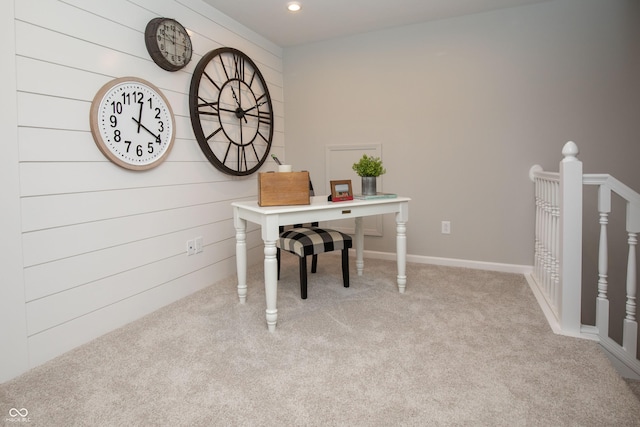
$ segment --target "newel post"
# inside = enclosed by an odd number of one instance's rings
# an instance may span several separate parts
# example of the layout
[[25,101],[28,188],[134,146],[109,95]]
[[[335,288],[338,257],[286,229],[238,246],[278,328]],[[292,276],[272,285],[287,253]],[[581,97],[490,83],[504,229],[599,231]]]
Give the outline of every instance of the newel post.
[[570,140],[564,146],[562,152],[564,157],[560,164],[560,250],[559,254],[560,262],[560,277],[562,289],[560,308],[560,326],[564,334],[579,336],[581,327],[582,249],[583,167],[577,156],[579,152],[577,145]]

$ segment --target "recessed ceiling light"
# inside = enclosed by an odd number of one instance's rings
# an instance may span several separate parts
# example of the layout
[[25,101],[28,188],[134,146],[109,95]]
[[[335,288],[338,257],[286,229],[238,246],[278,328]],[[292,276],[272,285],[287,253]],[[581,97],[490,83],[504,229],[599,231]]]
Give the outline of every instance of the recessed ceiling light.
[[300,10],[301,8],[301,7],[300,3],[296,2],[291,2],[287,4],[287,9],[292,12],[296,12]]

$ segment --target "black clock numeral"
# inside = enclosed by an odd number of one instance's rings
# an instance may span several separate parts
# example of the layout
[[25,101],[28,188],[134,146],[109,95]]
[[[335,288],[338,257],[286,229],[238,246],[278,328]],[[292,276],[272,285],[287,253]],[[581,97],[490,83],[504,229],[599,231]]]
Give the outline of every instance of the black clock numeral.
[[207,141],[214,137],[214,136],[222,130],[222,127],[219,127],[218,129],[213,132],[209,135],[204,138],[207,140]]
[[111,127],[116,127],[117,125],[117,117],[115,115],[111,115],[110,118]]
[[270,116],[263,114],[258,113],[258,122],[266,125],[271,125],[271,120]]
[[262,132],[258,131],[257,134],[258,135],[266,142],[269,143],[269,139],[264,135],[263,134]]
[[248,83],[247,83],[250,88],[252,86],[257,73],[256,73],[255,69],[252,74],[251,78]]
[[158,121],[158,132],[163,132],[164,130],[164,125],[163,121],[159,120],[161,121]]
[[[199,97],[198,99],[203,102],[197,104],[198,115],[210,115],[219,116],[219,103],[215,101],[213,102],[209,102]],[[214,111],[210,111],[209,109],[210,108]]]
[[244,74],[245,66],[244,59],[238,55],[234,54],[233,57],[234,66],[235,72],[235,78],[242,80],[244,80]]
[[122,113],[122,109],[123,107],[121,102],[117,102],[113,101],[111,103],[113,113],[116,114],[120,114]]
[[154,150],[153,142],[148,142],[148,148],[147,152],[150,154],[151,154],[155,151]]
[[[221,89],[221,87],[210,77],[208,73],[204,72],[203,73],[203,74],[212,85],[215,86],[218,91],[218,93]],[[225,72],[227,75],[226,68],[224,68],[224,65],[223,63],[223,68]]]
[[227,159],[231,148],[233,144],[234,143],[229,142],[229,143],[222,162],[224,164],[226,164]]
[[143,154],[142,146],[141,145],[137,145],[136,150],[136,155],[139,157],[141,157]]
[[121,131],[117,129],[115,130],[114,131],[114,141],[116,142],[120,142],[121,140]]
[[261,160],[260,159],[260,155],[258,153],[254,143],[253,142],[250,144],[257,161]]
[[238,151],[237,156],[238,154],[237,163],[237,170],[240,171],[244,170],[244,171],[248,170],[248,166],[246,156],[245,146],[243,144],[242,146],[238,146]]
[[148,101],[149,107],[149,109],[153,110],[154,106],[153,108],[153,101],[151,97],[149,97],[147,101]]
[[126,140],[124,142],[126,146],[126,151],[128,154],[132,141]]

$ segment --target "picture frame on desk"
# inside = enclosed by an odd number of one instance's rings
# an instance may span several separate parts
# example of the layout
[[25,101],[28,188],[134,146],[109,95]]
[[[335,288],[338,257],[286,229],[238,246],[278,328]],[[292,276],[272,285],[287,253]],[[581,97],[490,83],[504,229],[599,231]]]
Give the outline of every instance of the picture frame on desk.
[[333,202],[353,200],[354,199],[351,180],[330,180],[331,192],[331,199]]

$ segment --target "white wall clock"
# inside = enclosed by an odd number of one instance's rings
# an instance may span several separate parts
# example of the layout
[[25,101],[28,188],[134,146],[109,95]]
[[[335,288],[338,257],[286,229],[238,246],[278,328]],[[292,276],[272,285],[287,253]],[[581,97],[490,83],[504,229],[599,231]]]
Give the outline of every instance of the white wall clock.
[[98,147],[107,158],[121,167],[134,170],[145,170],[155,167],[165,159],[172,148],[175,137],[175,121],[173,112],[167,99],[154,85],[142,79],[134,77],[124,77],[110,81],[99,90],[93,100],[90,112],[90,126],[93,137]]

